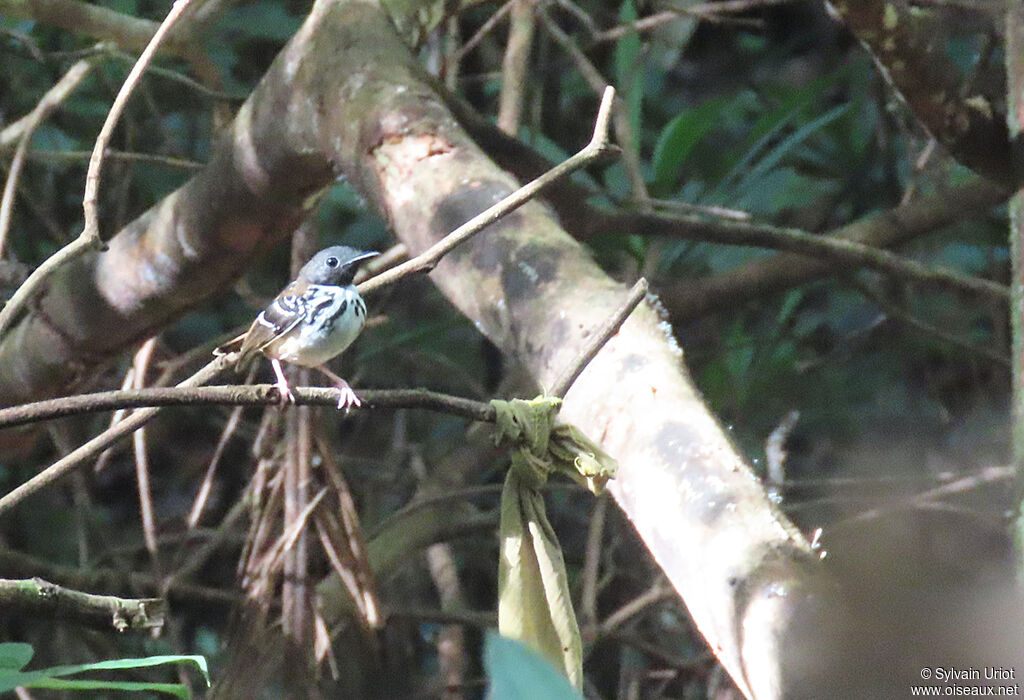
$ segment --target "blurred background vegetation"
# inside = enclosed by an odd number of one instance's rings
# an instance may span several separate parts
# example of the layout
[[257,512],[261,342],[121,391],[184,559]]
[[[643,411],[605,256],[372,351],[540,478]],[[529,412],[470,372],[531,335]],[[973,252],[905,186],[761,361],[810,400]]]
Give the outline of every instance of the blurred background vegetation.
[[[919,587],[1002,569],[1008,560],[1007,513],[1012,505],[1008,474],[945,501],[914,502],[914,495],[1008,460],[1009,367],[976,348],[1008,354],[1007,312],[982,299],[904,285],[850,269],[844,275],[750,298],[691,318],[671,318],[688,366],[707,402],[757,469],[764,470],[767,438],[793,410],[800,414],[787,438],[783,505],[806,533],[823,527],[825,550],[852,530],[882,533],[857,554]],[[534,38],[520,139],[555,162],[585,143],[598,97],[544,23],[562,30],[619,91],[636,143],[640,174],[660,209],[794,227],[822,233],[928,193],[943,193],[974,176],[938,149],[890,88],[860,44],[816,2],[751,2],[743,12],[680,16],[652,30],[606,39],[598,33],[662,9],[653,2],[546,3]],[[131,446],[115,448],[101,469],[34,499],[3,522],[0,573],[74,579],[76,570],[103,569],[167,576],[210,542],[217,543],[187,580],[197,588],[171,594],[171,616],[162,638],[118,637],[34,619],[5,619],[0,637],[28,641],[53,663],[171,650],[208,655],[215,678],[228,659],[244,521],[220,527],[254,472],[251,445],[262,411],[248,409],[223,458],[201,526],[186,532],[184,522],[230,411],[173,409],[149,426],[147,437],[163,559],[157,570],[142,543]],[[185,182],[210,157],[219,109],[236,109],[311,8],[307,1],[227,4],[199,39],[224,82],[215,95],[196,87],[183,60],[162,56],[129,104],[105,167],[100,207],[108,236]],[[27,113],[74,59],[96,53],[99,66],[38,130],[20,183],[6,253],[12,270],[36,265],[80,232],[83,178],[91,144],[134,57],[85,36],[3,13],[0,9],[0,127]],[[623,517],[611,506],[604,527],[599,586],[587,660],[589,690],[602,697],[728,697],[728,685],[676,597],[658,595],[606,628],[599,625],[657,584],[659,572]],[[493,509],[504,470],[504,457],[455,418],[410,411],[391,415],[322,416],[370,537],[438,473],[452,475],[450,497]],[[425,387],[480,399],[523,390],[512,367],[422,278],[371,300],[371,324],[339,366],[355,387]],[[381,580],[382,599],[394,611],[377,647],[350,629],[337,657],[344,694],[392,697],[439,695],[438,642],[445,625],[436,588],[421,553],[409,552],[408,563]],[[758,249],[610,232],[587,240],[595,259],[624,282],[647,274],[653,287],[728,271],[775,254]],[[487,3],[462,12],[418,48],[422,62],[489,119],[497,112],[508,23],[500,22],[463,56],[457,75],[448,60],[501,6]],[[241,283],[160,335],[154,368],[211,344],[252,317],[287,279],[289,252],[284,244]],[[916,259],[999,281],[1008,279],[1005,209],[999,206],[917,240],[902,250]],[[0,487],[6,492],[110,421],[103,416],[0,434]],[[316,220],[320,241],[383,250],[391,246],[386,226],[343,181],[326,196]],[[465,609],[494,609],[496,543],[490,531],[452,543]],[[551,514],[578,589],[596,502],[588,495],[564,486],[550,491]],[[581,175],[604,206],[642,207],[622,162]],[[956,26],[943,39],[947,57],[968,77],[983,60],[1000,61],[969,26]],[[858,283],[881,290],[915,317],[974,346],[962,347],[903,323],[863,295]],[[167,2],[102,0],[97,4],[137,18],[162,19]],[[130,357],[97,378],[96,387],[120,386]],[[479,664],[472,661],[464,690],[469,698],[481,693]],[[143,594],[123,579],[110,592]],[[479,642],[479,629],[469,626],[469,649]]]

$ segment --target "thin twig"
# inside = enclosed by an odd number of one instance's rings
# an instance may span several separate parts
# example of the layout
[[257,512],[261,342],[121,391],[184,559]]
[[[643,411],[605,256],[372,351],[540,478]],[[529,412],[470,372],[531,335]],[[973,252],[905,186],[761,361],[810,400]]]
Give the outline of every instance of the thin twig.
[[[180,158],[155,154],[108,149],[105,154],[106,160],[114,160],[132,163],[144,163],[192,171],[197,171],[206,167],[205,163],[184,158]],[[92,153],[88,151],[62,150],[33,150],[28,153],[28,157],[34,160],[45,161],[88,161]]]
[[563,372],[558,378],[548,393],[552,396],[562,398],[582,372],[600,350],[618,331],[627,318],[645,297],[648,289],[648,284],[645,278],[641,278],[633,286],[624,302],[593,336],[587,346],[582,349],[577,357]]
[[606,490],[596,498],[594,508],[588,526],[584,563],[581,576],[580,613],[581,631],[585,639],[592,639],[596,632],[597,622],[597,609],[598,579],[603,549],[602,545],[604,536],[609,497]]
[[599,626],[599,637],[607,635],[622,625],[631,618],[639,614],[652,605],[677,596],[677,594],[671,585],[667,584],[664,580],[658,579],[649,589],[623,605],[607,617]]
[[0,312],[0,339],[4,336],[14,320],[34,293],[51,274],[71,260],[103,245],[99,232],[97,203],[100,173],[104,154],[118,120],[131,93],[160,44],[182,13],[188,6],[190,0],[175,0],[170,11],[147,45],[126,79],[112,105],[94,147],[87,172],[83,202],[85,225],[83,230],[76,239],[42,263],[17,290]]
[[553,184],[590,163],[618,150],[608,140],[608,126],[615,95],[614,87],[607,86],[595,122],[595,128],[591,141],[580,151],[460,226],[419,255],[358,286],[360,293],[367,294],[406,276],[432,270],[447,253],[480,231],[537,196]]
[[29,114],[24,122],[17,148],[12,158],[0,205],[0,257],[2,257],[11,221],[16,186],[28,151],[28,147],[35,131],[45,118],[67,98],[89,73],[93,67],[93,61],[82,60],[75,63],[61,78],[57,83],[46,92]]
[[[186,520],[186,526],[190,531],[197,526],[204,512],[206,504],[213,487],[214,476],[228,444],[235,433],[241,421],[243,407],[239,406],[233,409],[222,431],[209,462],[205,474]],[[250,376],[255,372],[255,364],[250,371]]]
[[[236,406],[274,406],[280,404],[280,395],[273,384],[204,386],[183,383],[175,387],[154,387],[132,390],[116,390],[64,397],[0,409],[0,429],[68,416],[130,408],[215,405]],[[489,404],[464,398],[421,389],[359,390],[362,405],[347,410],[393,410],[404,408],[432,410],[476,421],[493,421],[494,413]],[[340,391],[336,388],[294,387],[296,405],[337,406]]]
[[112,137],[113,132],[130,96],[160,45],[181,15],[190,4],[190,0],[175,0],[170,10],[130,71],[110,108],[102,128],[95,142],[86,177],[83,205],[85,220],[84,230],[81,235],[92,247],[99,247],[102,243],[99,228],[99,221],[97,204],[101,172],[106,149]]
[[[612,115],[616,136],[623,153],[623,161],[630,183],[633,199],[644,209],[649,209],[648,201],[649,195],[645,181],[642,175],[636,140],[625,103],[617,98],[612,106]],[[543,26],[548,33],[567,54],[579,73],[594,91],[600,92],[606,81],[598,69],[575,43],[550,17],[544,10],[538,13]]]
[[485,21],[477,31],[454,55],[454,61],[459,62],[471,51],[477,46],[484,37],[492,31],[497,24],[511,9],[516,0],[509,0]]
[[[151,557],[154,575],[158,579],[162,577],[162,569],[160,561],[152,494],[146,435],[146,431],[144,427],[135,431],[132,436],[135,455],[136,475],[142,525],[145,545]],[[131,388],[137,389],[145,387],[145,378],[156,343],[156,337],[150,337],[138,350],[133,360],[132,384]]]
[[[97,590],[155,591],[160,588],[161,582],[154,580],[150,573],[92,566],[87,569],[76,567],[56,565],[49,561],[33,557],[12,549],[0,549],[0,569],[13,576],[28,578],[34,573],[70,587]],[[202,600],[232,605],[241,601],[238,592],[210,588],[186,583],[173,583],[169,592],[176,598],[194,604],[198,600]]]
[[[4,513],[20,501],[42,489],[69,473],[113,443],[130,434],[153,418],[160,409],[154,408],[142,408],[121,421],[116,425],[91,439],[38,474],[0,498],[0,514]],[[206,383],[227,367],[227,356],[216,359],[187,379],[180,383],[178,387],[196,387]]]
[[785,4],[794,0],[726,0],[706,3],[664,11],[642,18],[627,24],[617,26],[594,34],[592,38],[595,43],[619,40],[626,36],[652,30],[668,22],[690,17],[695,17],[707,20],[718,19],[727,14],[747,11],[758,7]]
[[840,263],[875,270],[895,278],[985,297],[1004,303],[1008,300],[1009,290],[1006,286],[990,280],[958,273],[943,267],[934,267],[875,246],[832,235],[824,236],[797,229],[744,222],[714,222],[702,217],[639,212],[619,214],[611,213],[602,221],[600,230],[616,230],[622,232],[644,230],[652,235],[666,235],[688,240],[705,240],[724,245],[760,247],[793,253],[829,264]]
[[868,509],[834,523],[831,529],[878,518],[888,512],[903,510],[910,508],[920,508],[952,495],[957,495],[979,488],[984,485],[1007,480],[1013,476],[1008,469],[1000,467],[990,467],[980,470],[970,475],[902,499],[894,503]]
[[884,294],[855,275],[843,276],[844,281],[862,294],[866,299],[880,308],[885,315],[924,335],[934,338],[939,341],[972,354],[976,354],[990,361],[1010,369],[1011,358],[998,350],[973,343],[917,318],[908,310],[887,299]]

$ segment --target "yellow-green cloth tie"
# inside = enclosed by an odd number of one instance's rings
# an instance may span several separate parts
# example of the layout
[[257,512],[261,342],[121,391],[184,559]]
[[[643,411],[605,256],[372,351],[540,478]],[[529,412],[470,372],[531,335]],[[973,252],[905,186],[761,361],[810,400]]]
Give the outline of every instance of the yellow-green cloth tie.
[[558,398],[541,396],[532,400],[490,401],[496,412],[495,443],[513,448],[510,466],[502,492],[500,527],[501,549],[499,568],[499,633],[520,640],[540,653],[564,673],[577,688],[582,688],[582,645],[577,621],[572,607],[565,564],[557,538],[547,518],[541,489],[553,472],[567,475],[597,494],[615,473],[616,462],[574,426],[554,422],[562,401]]

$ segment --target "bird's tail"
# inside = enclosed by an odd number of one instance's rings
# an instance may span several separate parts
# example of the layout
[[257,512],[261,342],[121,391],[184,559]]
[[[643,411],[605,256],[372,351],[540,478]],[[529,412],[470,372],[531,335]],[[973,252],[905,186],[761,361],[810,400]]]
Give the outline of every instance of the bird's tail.
[[[248,333],[242,333],[215,348],[212,354],[217,357],[223,356],[242,349],[242,342]],[[236,370],[241,371],[245,369],[256,354],[250,351],[240,355],[235,362]]]

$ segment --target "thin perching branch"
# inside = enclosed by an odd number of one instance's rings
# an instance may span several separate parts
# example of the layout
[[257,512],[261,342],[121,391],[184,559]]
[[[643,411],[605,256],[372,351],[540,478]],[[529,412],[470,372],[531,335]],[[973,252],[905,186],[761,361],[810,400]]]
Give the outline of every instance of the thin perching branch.
[[633,286],[624,302],[593,336],[577,357],[563,372],[549,391],[549,395],[563,398],[577,378],[605,344],[614,336],[631,313],[646,296],[648,289],[648,281],[644,278],[640,278]]
[[[273,384],[155,387],[115,390],[57,398],[0,409],[0,429],[71,416],[131,408],[216,405],[229,406],[272,406],[280,404],[280,396]],[[366,409],[381,410],[395,410],[405,408],[427,409],[477,421],[493,421],[494,413],[487,403],[421,389],[398,389],[394,390],[359,390],[363,406],[349,408],[354,411]],[[323,387],[295,387],[295,405],[337,406],[338,389]]]
[[34,132],[50,113],[60,105],[77,87],[93,68],[94,62],[84,59],[75,63],[60,79],[56,84],[47,91],[28,115],[24,122],[18,145],[12,158],[0,205],[0,257],[2,257],[11,221],[16,187]]
[[131,94],[159,46],[179,17],[188,6],[190,0],[175,0],[171,9],[131,70],[114,101],[95,144],[87,171],[83,201],[85,227],[78,237],[41,264],[18,289],[0,312],[0,339],[5,334],[22,308],[46,279],[56,270],[71,260],[93,249],[100,248],[103,244],[99,231],[97,203],[101,169],[105,152],[117,122]]
[[[93,457],[121,438],[129,435],[156,415],[160,408],[153,407],[139,409],[107,430],[88,441],[22,484],[0,498],[0,515],[22,500],[51,484],[72,471],[85,461]],[[215,359],[190,377],[177,385],[180,387],[195,387],[203,385],[228,367],[228,356],[223,356]]]
[[618,150],[609,140],[608,127],[615,91],[613,87],[607,86],[599,108],[591,141],[580,151],[460,226],[419,255],[359,285],[360,293],[367,294],[409,275],[431,271],[447,253],[480,231],[537,196],[553,184],[594,161]]

